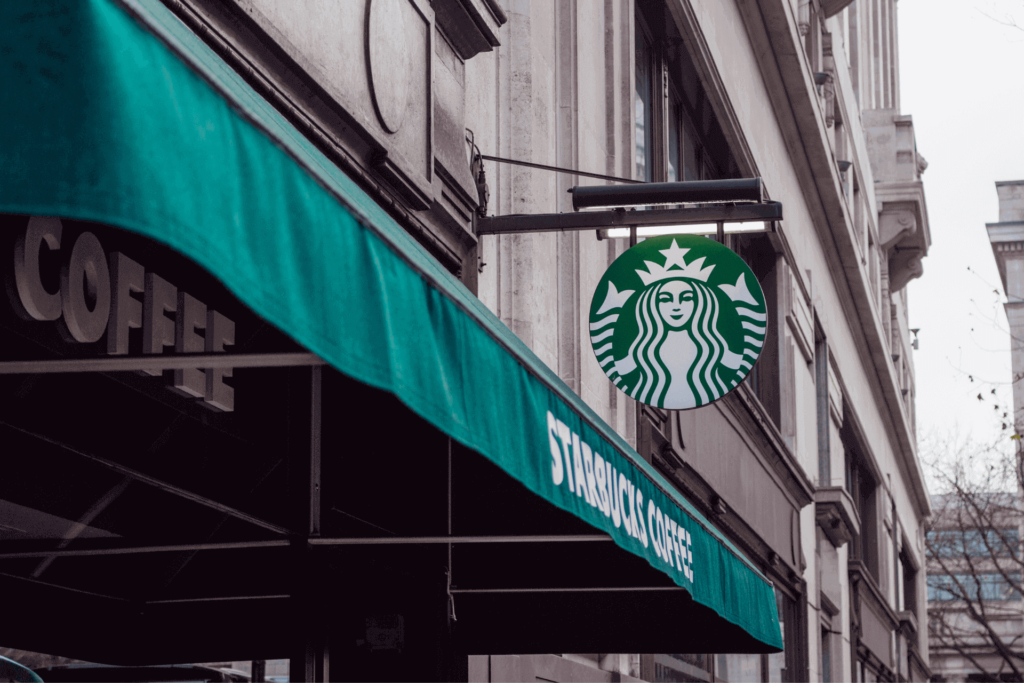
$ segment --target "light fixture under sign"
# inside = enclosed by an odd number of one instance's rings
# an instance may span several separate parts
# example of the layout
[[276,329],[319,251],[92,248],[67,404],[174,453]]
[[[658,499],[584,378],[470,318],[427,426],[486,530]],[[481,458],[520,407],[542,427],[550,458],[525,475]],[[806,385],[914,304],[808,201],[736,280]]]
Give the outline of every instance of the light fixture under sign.
[[668,228],[668,234],[715,234],[719,223],[724,224],[724,233],[772,231],[772,224],[783,220],[782,204],[771,201],[762,203],[740,204],[723,204],[665,209],[635,210],[617,209],[593,211],[578,211],[554,214],[510,215],[478,218],[475,226],[477,235],[515,234],[585,230],[591,229],[600,231],[625,230],[627,235],[632,226],[639,228],[639,237],[659,234],[645,231]]
[[[678,234],[713,235],[718,234],[718,223],[698,223],[692,224],[641,226],[637,226],[636,235],[639,238]],[[763,233],[761,232],[771,232],[770,223],[764,222],[728,222],[723,224],[723,234]],[[631,231],[629,227],[619,227],[598,230],[598,239],[629,239]]]

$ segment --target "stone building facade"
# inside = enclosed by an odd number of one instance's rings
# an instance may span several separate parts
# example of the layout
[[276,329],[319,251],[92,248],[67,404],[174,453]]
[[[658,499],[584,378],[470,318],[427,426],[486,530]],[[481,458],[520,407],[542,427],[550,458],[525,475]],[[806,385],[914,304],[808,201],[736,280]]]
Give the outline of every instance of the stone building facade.
[[[907,281],[919,276],[931,241],[922,178],[926,163],[917,150],[912,119],[900,111],[896,0],[295,0],[162,0],[177,18],[324,155],[475,295],[606,423],[616,431],[773,583],[785,650],[772,654],[703,653],[680,641],[677,652],[472,655],[464,672],[470,680],[525,680],[924,681],[930,676],[927,639],[919,627],[926,617],[922,522],[931,510],[917,455],[914,407],[915,383],[907,316]],[[769,306],[766,344],[751,378],[717,403],[692,411],[666,411],[638,405],[610,383],[591,353],[587,314],[597,280],[627,244],[589,231],[488,236],[476,233],[480,216],[571,212],[570,187],[601,183],[576,172],[655,182],[761,177],[767,198],[782,203],[785,217],[768,231],[724,237],[758,277]],[[375,629],[399,643],[399,619]],[[345,662],[335,660],[330,672],[344,672]]]

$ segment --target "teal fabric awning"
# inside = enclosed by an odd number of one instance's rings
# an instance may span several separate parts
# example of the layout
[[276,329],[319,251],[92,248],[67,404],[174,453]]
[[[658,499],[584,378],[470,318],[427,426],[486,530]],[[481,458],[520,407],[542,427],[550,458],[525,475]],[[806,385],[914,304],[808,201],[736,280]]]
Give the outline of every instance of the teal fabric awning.
[[149,237],[182,253],[216,276],[252,310],[344,374],[394,395],[436,428],[485,457],[537,495],[611,535],[617,545],[661,570],[699,602],[746,631],[769,651],[783,647],[773,586],[738,550],[394,220],[156,0],[69,0],[44,3],[13,1],[0,3],[0,86],[6,97],[0,112],[0,212],[58,216],[105,223]]

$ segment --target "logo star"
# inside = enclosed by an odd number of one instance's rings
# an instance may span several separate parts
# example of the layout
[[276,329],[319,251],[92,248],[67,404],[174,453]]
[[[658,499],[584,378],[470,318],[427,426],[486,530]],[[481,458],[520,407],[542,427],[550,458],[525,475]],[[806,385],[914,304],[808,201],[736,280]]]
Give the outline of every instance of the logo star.
[[613,282],[609,280],[608,285],[608,290],[604,301],[596,314],[600,315],[609,310],[622,307],[635,290],[625,290],[618,292]]
[[673,265],[685,270],[686,264],[682,257],[690,250],[687,248],[680,248],[674,238],[670,247],[664,250],[658,251],[666,257],[664,265],[665,270],[670,269]]
[[737,301],[747,303],[753,306],[758,306],[757,301],[750,292],[743,273],[741,273],[735,285],[721,284],[719,286],[729,297],[733,302]]

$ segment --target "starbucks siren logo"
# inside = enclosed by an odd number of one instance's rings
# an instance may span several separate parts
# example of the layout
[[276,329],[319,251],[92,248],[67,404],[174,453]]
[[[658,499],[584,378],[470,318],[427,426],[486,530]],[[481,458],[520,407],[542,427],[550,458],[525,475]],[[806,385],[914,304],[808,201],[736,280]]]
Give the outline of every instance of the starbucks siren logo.
[[680,235],[650,238],[625,252],[610,266],[599,283],[590,310],[590,338],[600,366],[620,389],[639,402],[665,409],[687,409],[706,405],[724,396],[746,377],[756,362],[764,343],[767,324],[765,299],[756,277],[740,257],[722,244],[702,236]]

